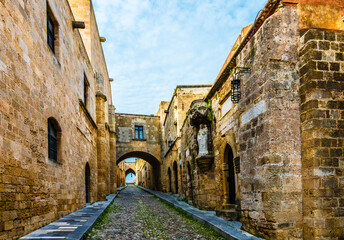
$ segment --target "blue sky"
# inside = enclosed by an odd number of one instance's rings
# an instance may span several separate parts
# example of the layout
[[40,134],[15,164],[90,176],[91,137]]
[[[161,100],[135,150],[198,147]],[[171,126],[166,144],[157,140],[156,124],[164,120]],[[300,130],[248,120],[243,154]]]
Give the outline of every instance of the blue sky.
[[130,173],[130,174],[127,175],[125,179],[125,181],[126,183],[131,182],[135,182],[136,178],[136,176],[135,175]]
[[114,78],[112,85],[113,101],[117,112],[125,113],[156,114],[159,106],[160,101],[170,101],[176,85],[195,84],[212,84],[220,70],[241,29],[253,22],[259,10],[263,8],[267,0],[127,0],[93,0],[94,7],[100,35],[106,37],[107,41],[103,45],[110,77]]

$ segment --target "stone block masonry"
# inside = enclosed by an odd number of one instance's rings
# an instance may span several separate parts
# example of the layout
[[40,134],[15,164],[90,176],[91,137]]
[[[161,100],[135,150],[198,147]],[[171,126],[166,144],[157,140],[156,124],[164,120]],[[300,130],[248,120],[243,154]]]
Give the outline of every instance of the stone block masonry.
[[[160,117],[152,115],[126,114],[120,113],[116,113],[115,117],[116,119],[116,126],[115,124],[116,132],[116,164],[121,167],[122,170],[117,172],[122,176],[117,177],[118,184],[124,184],[126,176],[123,161],[128,158],[138,158],[142,164],[147,163],[145,169],[145,186],[148,186],[154,189],[160,189],[161,183],[160,179],[161,169],[161,136]],[[140,178],[142,171],[138,171],[136,177]],[[149,170],[149,175],[147,170],[147,166]]]
[[[336,0],[269,0],[253,24],[243,29],[213,85],[178,85],[170,102],[162,102],[157,115],[116,114],[111,98],[111,88],[92,6],[91,0],[58,0],[0,1],[0,239],[14,239],[85,206],[85,202],[95,202],[116,191],[116,185],[123,185],[127,169],[123,160],[134,157],[140,159],[135,170],[131,166],[131,171],[138,173],[138,183],[147,187],[177,194],[199,208],[216,211],[220,216],[240,221],[245,230],[268,239],[342,239],[344,234],[344,23],[341,18],[344,12],[344,2]],[[236,73],[244,67],[250,70],[235,76],[241,83],[241,97],[238,103],[231,101],[232,88],[231,81]],[[72,29],[73,20],[85,21],[85,29]],[[50,18],[49,25],[55,25],[49,35],[52,40],[48,45],[47,14]]]
[[[77,16],[69,4],[75,1],[40,0],[24,1],[0,1],[0,149],[0,239],[14,239],[19,237],[85,206],[85,202],[94,202],[117,189],[109,179],[111,174],[99,179],[106,182],[106,186],[97,183],[103,170],[110,172],[110,162],[115,156],[109,152],[110,147],[114,150],[114,136],[111,114],[113,110],[109,80],[98,34],[95,30],[83,35],[77,29],[73,29],[71,24]],[[56,150],[56,161],[48,155],[52,140],[48,137],[48,118],[55,130]],[[51,18],[54,25],[54,52],[47,40],[47,13]],[[89,29],[96,29],[96,23],[91,7],[84,10],[88,12],[89,20],[85,26]],[[107,100],[96,106],[96,95],[100,90]],[[92,54],[88,55],[85,45],[89,40],[92,46]],[[108,152],[99,157],[97,149],[104,149]],[[97,79],[101,77],[104,85],[100,88]],[[83,0],[85,4],[91,1]],[[102,121],[96,121],[101,116]],[[98,159],[102,160],[98,165]]]
[[300,67],[301,129],[302,155],[303,211],[304,239],[313,239],[329,238],[334,239],[338,236],[344,236],[344,157],[344,60],[343,56],[344,48],[344,33],[331,31],[317,30],[305,30],[300,33],[299,47]]

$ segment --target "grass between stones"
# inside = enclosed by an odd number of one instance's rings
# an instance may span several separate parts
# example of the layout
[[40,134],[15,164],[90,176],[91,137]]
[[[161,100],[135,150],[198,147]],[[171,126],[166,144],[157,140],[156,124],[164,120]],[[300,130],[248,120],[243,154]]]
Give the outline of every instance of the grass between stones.
[[102,214],[97,220],[93,227],[87,232],[84,234],[82,239],[97,240],[101,240],[101,238],[94,236],[98,231],[102,229],[105,224],[110,221],[111,221],[111,218],[109,216],[110,213],[115,213],[117,210],[118,207],[114,202],[109,205],[109,206]]
[[[160,216],[159,214],[152,211],[151,207],[147,205],[140,199],[136,197],[135,201],[137,202],[137,217],[138,219],[144,227],[144,239],[168,239],[166,236],[164,223],[165,221],[164,216]],[[187,223],[188,228],[202,237],[199,239],[218,240],[226,239],[225,238],[205,224],[194,219],[190,214],[186,213],[180,209],[173,206],[165,202],[154,196],[152,196],[152,201],[156,200],[170,210],[174,212],[178,215],[184,218]],[[100,231],[111,221],[111,213],[116,213],[119,207],[114,201],[103,213],[98,219],[95,224],[88,232],[84,234],[83,239],[96,240],[101,240],[102,238],[95,235]]]
[[195,232],[202,236],[206,239],[213,240],[221,240],[226,239],[221,235],[213,230],[212,228],[201,222],[193,218],[192,214],[187,213],[180,209],[156,197],[154,197],[158,199],[160,203],[161,203],[171,210],[176,212],[179,215],[185,218],[188,223],[189,227]]
[[145,237],[148,237],[152,239],[165,239],[164,236],[164,228],[163,221],[162,217],[155,213],[151,211],[147,205],[145,205],[143,201],[139,199],[136,199],[136,200],[138,204],[138,219],[141,220],[145,228],[144,229],[144,233]]

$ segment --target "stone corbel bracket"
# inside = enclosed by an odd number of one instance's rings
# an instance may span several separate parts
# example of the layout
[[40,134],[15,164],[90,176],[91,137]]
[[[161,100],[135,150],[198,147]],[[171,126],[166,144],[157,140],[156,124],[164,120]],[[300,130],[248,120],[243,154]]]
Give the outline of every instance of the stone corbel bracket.
[[211,121],[208,117],[210,113],[210,111],[209,107],[201,105],[193,108],[190,111],[190,123],[192,126],[199,127],[200,124],[210,124],[211,122]]
[[196,158],[196,162],[201,171],[201,172],[205,172],[209,170],[210,170],[211,167],[214,161],[214,155],[207,155],[203,156],[197,156]]

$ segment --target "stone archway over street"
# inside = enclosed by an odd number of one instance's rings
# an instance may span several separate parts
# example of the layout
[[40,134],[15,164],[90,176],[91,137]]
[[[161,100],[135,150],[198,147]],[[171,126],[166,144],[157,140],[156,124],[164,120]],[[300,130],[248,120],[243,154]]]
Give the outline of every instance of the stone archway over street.
[[160,126],[160,116],[146,115],[128,114],[116,113],[116,134],[117,138],[116,143],[116,163],[117,165],[122,161],[129,158],[139,158],[144,160],[151,164],[153,168],[154,179],[155,185],[154,189],[160,189],[160,177],[161,155],[161,144],[160,137],[161,139]]

